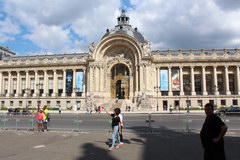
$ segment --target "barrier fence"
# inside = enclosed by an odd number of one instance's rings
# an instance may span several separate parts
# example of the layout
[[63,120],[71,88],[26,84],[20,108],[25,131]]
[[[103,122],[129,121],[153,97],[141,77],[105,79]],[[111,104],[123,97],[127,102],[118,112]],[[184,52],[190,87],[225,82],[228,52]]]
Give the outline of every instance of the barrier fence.
[[[180,114],[138,114],[136,115],[132,114],[127,116],[123,114],[124,120],[124,128],[125,132],[135,132],[156,133],[160,132],[164,130],[175,131],[177,130],[186,133],[188,133],[194,130],[201,130],[202,125],[204,122],[206,116],[202,114],[203,115],[195,115],[190,113]],[[111,131],[111,117],[95,114],[96,115],[84,114],[51,114],[51,118],[48,124],[48,130],[61,131],[95,131],[100,130]],[[36,119],[36,115],[30,114],[28,115],[0,114],[0,128],[3,130],[27,130],[29,131],[37,129]],[[240,130],[240,113],[228,113],[219,117],[227,124],[229,130]]]

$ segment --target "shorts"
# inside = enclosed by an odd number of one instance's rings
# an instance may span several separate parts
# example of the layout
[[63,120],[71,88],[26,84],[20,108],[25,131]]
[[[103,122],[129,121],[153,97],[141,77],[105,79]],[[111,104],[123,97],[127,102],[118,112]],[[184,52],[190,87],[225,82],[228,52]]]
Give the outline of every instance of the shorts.
[[40,121],[38,121],[36,122],[42,124],[44,122]]

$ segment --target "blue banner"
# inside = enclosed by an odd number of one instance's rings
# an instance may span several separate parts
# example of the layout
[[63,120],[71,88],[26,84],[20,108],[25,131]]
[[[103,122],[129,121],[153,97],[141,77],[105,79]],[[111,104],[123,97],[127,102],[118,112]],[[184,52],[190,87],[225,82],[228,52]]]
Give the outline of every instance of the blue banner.
[[84,76],[83,72],[77,72],[76,75],[76,92],[83,92],[83,80]]
[[160,81],[161,91],[168,91],[168,70],[161,70],[160,73]]
[[73,72],[66,72],[66,93],[72,93],[73,85]]

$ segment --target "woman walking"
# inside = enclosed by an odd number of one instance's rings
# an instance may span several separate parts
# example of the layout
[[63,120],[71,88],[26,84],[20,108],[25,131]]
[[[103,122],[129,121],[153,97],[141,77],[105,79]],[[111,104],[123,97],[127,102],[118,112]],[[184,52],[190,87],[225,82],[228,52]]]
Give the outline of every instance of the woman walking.
[[43,117],[42,109],[40,109],[39,113],[37,115],[37,120],[38,128],[38,132],[42,131]]
[[112,151],[114,149],[115,141],[115,137],[117,136],[118,141],[119,145],[115,147],[117,148],[121,147],[122,144],[121,143],[120,138],[118,134],[118,133],[121,134],[121,127],[120,118],[118,116],[120,112],[120,109],[119,108],[115,108],[112,115],[111,113],[110,115],[110,113],[106,111],[105,107],[101,107],[105,110],[105,112],[111,116],[112,116],[112,131],[113,129],[112,138],[112,145],[109,149],[109,151]]

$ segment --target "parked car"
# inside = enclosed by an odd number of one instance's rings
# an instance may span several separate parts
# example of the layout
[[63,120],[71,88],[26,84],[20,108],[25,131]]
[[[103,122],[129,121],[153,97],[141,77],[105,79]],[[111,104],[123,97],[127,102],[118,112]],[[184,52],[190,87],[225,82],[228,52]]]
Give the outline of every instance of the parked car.
[[222,116],[223,115],[231,116],[232,115],[239,115],[240,117],[240,107],[230,107],[222,110],[218,110],[214,112],[216,113],[214,114]]
[[20,108],[18,108],[10,109],[12,108],[8,109],[8,114],[11,114],[16,115],[20,114]]

